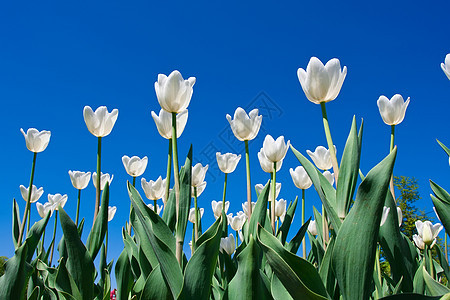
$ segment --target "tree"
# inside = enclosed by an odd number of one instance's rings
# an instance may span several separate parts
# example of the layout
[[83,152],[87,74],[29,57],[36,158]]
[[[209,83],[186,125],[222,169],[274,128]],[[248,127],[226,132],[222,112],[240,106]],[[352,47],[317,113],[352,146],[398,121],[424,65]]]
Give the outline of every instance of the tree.
[[4,256],[0,256],[0,276],[2,276],[4,274],[5,270],[5,264],[7,259],[8,258]]

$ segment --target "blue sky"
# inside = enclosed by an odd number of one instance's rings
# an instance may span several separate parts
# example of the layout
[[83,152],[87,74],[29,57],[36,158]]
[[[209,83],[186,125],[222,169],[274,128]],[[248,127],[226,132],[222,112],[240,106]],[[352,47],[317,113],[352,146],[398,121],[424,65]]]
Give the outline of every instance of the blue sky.
[[[82,114],[83,106],[88,105],[95,109],[102,105],[119,109],[118,120],[111,134],[104,139],[102,171],[114,174],[110,203],[118,207],[116,216],[110,224],[110,243],[109,258],[117,258],[123,248],[121,233],[129,212],[129,200],[126,190],[127,175],[120,160],[123,155],[149,156],[149,164],[143,176],[148,180],[166,174],[167,141],[158,134],[150,112],[160,110],[153,87],[159,73],[168,74],[176,68],[186,77],[195,76],[197,80],[189,110],[188,124],[179,142],[179,155],[182,162],[192,142],[195,162],[216,163],[204,155],[212,145],[224,152],[235,152],[243,147],[230,137],[231,131],[225,117],[227,113],[232,115],[237,107],[260,108],[263,115],[263,130],[250,146],[253,184],[266,182],[270,177],[260,169],[257,155],[266,133],[276,137],[283,135],[301,152],[326,144],[319,106],[308,101],[302,91],[295,72],[300,67],[305,68],[311,56],[316,56],[324,62],[336,56],[349,69],[339,97],[327,106],[332,135],[340,157],[354,115],[365,122],[361,168],[365,174],[389,152],[390,128],[382,122],[375,102],[381,94],[390,97],[397,93],[411,98],[405,119],[397,128],[396,143],[399,149],[394,175],[414,176],[419,182],[422,199],[419,206],[427,212],[432,212],[428,180],[432,179],[450,190],[448,158],[435,141],[436,137],[449,146],[448,116],[450,95],[450,82],[439,67],[450,50],[448,15],[450,4],[444,1],[427,6],[420,2],[402,1],[353,2],[333,1],[245,2],[134,2],[96,1],[72,3],[52,2],[2,3],[0,11],[0,93],[2,103],[0,126],[3,130],[2,167],[0,178],[3,208],[0,212],[0,234],[5,241],[0,247],[0,255],[12,256],[14,252],[11,236],[12,198],[18,199],[22,214],[25,204],[20,195],[19,184],[28,186],[32,157],[19,130],[33,127],[52,131],[50,145],[37,158],[35,184],[46,191],[40,202],[46,202],[48,193],[68,194],[67,210],[74,218],[77,193],[70,183],[68,170],[95,171],[97,139],[86,129]],[[199,206],[206,208],[204,222],[208,227],[213,221],[210,202],[222,198],[223,176],[213,166],[205,178],[209,185],[199,199]],[[243,159],[234,173],[229,176],[227,198],[231,203],[230,212],[236,213],[246,199],[245,164]],[[280,197],[291,201],[300,194],[291,181],[289,170],[299,164],[289,151],[277,178],[283,184]],[[91,183],[82,193],[81,216],[86,217],[86,229],[91,227],[95,193]],[[316,194],[311,188],[307,193],[307,218],[311,213],[311,206],[321,207]],[[32,220],[39,220],[36,208],[32,205]],[[299,226],[300,216],[297,212],[295,229]],[[186,245],[191,237],[188,231]]]

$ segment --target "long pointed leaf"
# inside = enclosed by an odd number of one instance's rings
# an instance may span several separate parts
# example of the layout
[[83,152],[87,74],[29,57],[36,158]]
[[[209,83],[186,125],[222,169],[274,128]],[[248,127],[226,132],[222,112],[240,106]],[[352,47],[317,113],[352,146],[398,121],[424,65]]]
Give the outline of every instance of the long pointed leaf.
[[109,183],[106,183],[102,195],[101,207],[99,212],[94,222],[93,228],[89,234],[87,241],[86,247],[87,247],[94,261],[103,243],[107,229],[108,223],[108,217],[109,195]]

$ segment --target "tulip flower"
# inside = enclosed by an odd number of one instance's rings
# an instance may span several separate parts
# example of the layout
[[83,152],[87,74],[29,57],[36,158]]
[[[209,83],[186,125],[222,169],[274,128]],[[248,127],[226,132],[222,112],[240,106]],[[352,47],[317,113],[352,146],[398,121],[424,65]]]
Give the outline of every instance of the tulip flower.
[[382,118],[384,122],[388,125],[397,125],[401,123],[404,119],[405,113],[410,101],[409,96],[405,102],[401,95],[395,94],[390,100],[386,97],[382,95],[378,98],[377,104]]
[[[318,169],[325,170],[329,170],[332,166],[332,162],[330,152],[329,150],[322,146],[318,146],[313,153],[309,150],[307,150],[307,153],[311,158]],[[335,145],[334,147],[335,153],[337,152]]]
[[24,137],[26,142],[26,146],[30,151],[34,153],[38,153],[44,151],[48,145],[51,136],[51,132],[46,130],[40,131],[34,128],[29,128],[25,134],[24,129],[20,129]]
[[383,226],[387,218],[390,211],[390,208],[385,206],[384,205],[382,215],[380,223],[380,227]]
[[239,211],[234,218],[232,213],[231,213],[227,215],[228,222],[232,228],[234,230],[237,232],[241,230],[247,218],[246,214],[242,211]]
[[[157,207],[157,209],[156,213],[159,215],[163,208],[163,205],[160,206],[160,205],[155,206]],[[152,210],[154,210],[154,205],[152,204],[147,204],[148,207]]]
[[89,172],[73,171],[69,170],[69,174],[72,184],[73,185],[75,189],[80,190],[85,189],[89,183],[91,176],[91,172]]
[[161,176],[159,176],[156,181],[150,180],[147,182],[145,178],[141,178],[141,185],[147,198],[150,200],[157,200],[163,198],[164,194],[164,190],[165,184],[166,179],[163,180]]
[[[425,246],[425,244],[420,236],[416,234],[413,235],[413,240],[417,248],[424,250]],[[431,248],[433,247],[436,242],[436,240],[434,240],[430,247]]]
[[251,190],[250,167],[248,140],[253,140],[257,135],[259,131],[261,124],[262,120],[262,116],[258,114],[258,109],[254,109],[248,114],[239,106],[234,113],[234,119],[232,119],[230,115],[227,114],[226,117],[235,136],[239,141],[244,141],[245,145],[246,160],[247,188],[247,201],[249,204],[249,215],[251,216],[252,209],[250,205],[251,201]]
[[122,157],[122,161],[127,173],[134,178],[142,175],[144,172],[147,166],[148,160],[147,156],[144,156],[142,159],[136,156],[131,157],[131,158],[125,155]]
[[275,209],[275,215],[276,217],[280,217],[284,214],[286,213],[286,204],[287,204],[286,200],[282,199],[278,200],[276,200]]
[[114,218],[117,208],[116,206],[108,206],[108,222],[109,222]]
[[58,193],[59,194],[48,194],[48,202],[51,203],[53,211],[54,210],[58,210],[58,209],[60,205],[62,209],[64,207],[67,201],[68,197],[65,193],[65,195],[62,195]]
[[194,194],[195,196],[195,193],[198,198],[203,192],[206,187],[207,183],[205,180],[204,182],[203,182],[199,185],[196,187],[191,186],[191,192],[193,196]]
[[[153,110],[151,113],[156,125],[158,131],[161,136],[166,139],[170,140],[172,137],[172,115],[168,112],[163,109],[161,109],[158,116]],[[188,120],[188,110],[186,109],[176,115],[176,126],[177,138],[179,138],[183,132]]]
[[318,231],[317,229],[316,222],[317,221],[313,220],[308,224],[308,226],[307,230],[314,236],[318,235]]
[[293,181],[296,187],[300,189],[305,190],[312,186],[312,182],[310,178],[305,170],[303,166],[297,166],[294,171],[291,167],[290,169],[290,173]]
[[[39,199],[42,195],[44,191],[42,187],[41,186],[38,190],[37,188],[34,184],[32,187],[31,194],[30,203],[34,203],[39,200]],[[29,192],[29,188],[26,188],[22,185],[20,185],[20,190],[22,197],[26,202],[28,197]]]
[[208,169],[209,165],[207,165],[204,167],[200,164],[202,163],[198,163],[193,167],[192,168],[192,178],[191,185],[195,187],[196,187],[203,183],[206,173]]
[[[244,202],[243,204],[242,202],[242,208],[244,212],[248,219],[250,218],[250,210],[248,208],[248,202]],[[252,211],[256,205],[256,202],[251,202],[251,203]]]
[[445,74],[448,78],[450,81],[450,53],[446,55],[444,63],[441,63],[441,67]]
[[345,67],[341,70],[340,62],[338,59],[334,58],[328,61],[325,65],[316,57],[312,57],[309,62],[306,71],[300,67],[297,72],[298,78],[304,92],[308,100],[316,104],[325,103],[333,100],[337,97],[339,93],[347,73],[347,68]]
[[221,201],[217,201],[213,200],[211,203],[212,208],[216,221],[221,215],[223,209],[226,215],[227,212],[230,204],[230,203],[231,202],[227,201],[224,203]]
[[159,103],[161,107],[166,111],[170,113],[180,113],[187,108],[190,102],[192,95],[193,91],[193,87],[196,81],[196,77],[190,77],[186,80],[184,80],[180,72],[175,70],[168,76],[161,74],[158,75],[158,80],[154,84],[157,97]]
[[[273,162],[272,162],[268,159],[264,153],[263,148],[261,148],[261,149],[258,153],[258,159],[262,168],[264,172],[268,173],[272,173],[273,171]],[[283,161],[284,160],[280,160],[276,165],[276,171],[278,172],[281,168]]]
[[[192,223],[195,223],[195,208],[191,208],[189,212],[188,220]],[[201,216],[202,218],[204,212],[204,208],[199,208],[199,217],[201,220]]]
[[113,109],[111,113],[109,113],[106,106],[101,106],[97,108],[94,112],[90,106],[85,106],[83,112],[84,120],[88,129],[94,136],[99,137],[104,137],[110,134],[117,119],[118,115],[118,109]]
[[[257,184],[256,186],[255,184],[255,188],[258,194],[260,194],[264,188],[264,187],[266,187],[261,184]],[[275,200],[277,196],[278,197],[279,194],[281,189],[281,183],[277,182],[276,185],[276,189]],[[271,202],[274,198],[272,193],[269,193],[268,201]],[[272,183],[270,182],[269,190],[272,190]]]
[[397,209],[398,221],[399,227],[400,227],[402,223],[403,217],[402,211],[400,207],[395,208]]
[[335,181],[334,175],[335,174],[328,171],[326,171],[322,173],[325,178],[327,179],[331,186],[332,185],[333,185]]
[[431,245],[436,238],[439,233],[443,228],[443,226],[439,223],[434,224],[434,225],[429,221],[425,221],[423,222],[419,220],[418,219],[415,223],[417,230],[418,234],[426,245]]
[[36,204],[37,211],[41,218],[45,218],[48,213],[50,212],[50,216],[52,216],[53,213],[52,204],[53,203],[47,202],[43,204],[42,204],[38,202]]
[[231,256],[234,252],[236,248],[235,239],[233,235],[234,234],[229,234],[229,236],[225,238],[221,238],[220,245],[220,252],[221,252],[225,251],[227,254]]
[[[100,190],[103,190],[107,182],[110,185],[114,177],[114,175],[109,176],[111,175],[108,173],[101,173],[100,184]],[[95,187],[96,189],[97,187],[97,173],[95,172],[93,172],[92,177],[93,183]]]
[[278,162],[284,159],[290,144],[290,140],[286,143],[285,144],[284,137],[285,136],[280,136],[275,141],[271,135],[266,135],[265,139],[263,143],[263,151],[265,155],[268,160],[274,163]]
[[222,172],[227,174],[230,173],[234,172],[239,161],[242,155],[238,155],[230,153],[221,154],[220,152],[216,152],[216,157],[219,168]]

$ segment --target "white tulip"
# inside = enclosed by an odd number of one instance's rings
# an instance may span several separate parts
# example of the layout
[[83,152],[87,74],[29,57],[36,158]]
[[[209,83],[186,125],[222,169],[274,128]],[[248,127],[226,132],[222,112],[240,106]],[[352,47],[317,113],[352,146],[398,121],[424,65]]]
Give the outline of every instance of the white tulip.
[[109,222],[114,218],[117,208],[116,206],[108,206],[108,222]]
[[347,69],[345,65],[341,72],[340,60],[334,58],[328,61],[325,65],[316,57],[312,57],[309,62],[306,71],[300,67],[297,72],[298,78],[304,92],[308,100],[316,104],[325,103],[333,100],[338,96],[347,73]]
[[216,155],[217,162],[220,170],[224,173],[233,173],[236,168],[238,163],[241,158],[240,154],[238,155],[230,153],[221,154],[220,152],[217,152]]
[[249,114],[246,113],[245,110],[238,106],[234,114],[234,119],[232,120],[231,116],[227,113],[226,117],[235,136],[238,140],[242,141],[249,140],[253,140],[257,135],[259,131],[261,125],[262,119],[262,115],[258,115],[258,109],[251,110]]
[[306,190],[307,189],[312,186],[312,182],[306,171],[303,166],[299,166],[294,169],[290,168],[290,172],[292,179],[294,183],[297,188]]
[[[258,195],[261,194],[262,190],[266,187],[261,184],[256,184],[255,186],[256,192],[257,190]],[[269,195],[268,200],[270,203],[273,199],[273,195],[271,183],[270,181],[269,186],[270,184],[269,191]],[[280,192],[281,188],[281,184],[280,182],[276,182],[276,198],[277,198]]]
[[386,97],[382,95],[377,101],[378,109],[379,107],[380,114],[384,122],[388,125],[397,125],[401,123],[404,119],[405,113],[410,101],[409,96],[405,102],[402,96],[396,93],[390,100]]
[[[163,205],[161,205],[161,206],[157,204],[157,214],[159,215],[163,208]],[[148,207],[153,211],[154,211],[154,205],[152,204],[147,204]]]
[[[32,185],[31,194],[30,203],[34,203],[39,200],[39,199],[42,195],[44,191],[42,187],[41,186],[38,190],[37,187],[34,185]],[[22,185],[19,186],[22,197],[26,202],[28,198],[28,196],[29,188],[26,188]]]
[[161,74],[158,75],[158,81],[154,84],[157,97],[159,103],[162,109],[170,113],[174,112],[176,113],[180,113],[187,108],[190,102],[192,95],[193,91],[193,87],[196,81],[196,77],[190,77],[186,80],[184,80],[180,72],[175,70],[168,76]]
[[131,158],[126,155],[122,156],[122,161],[127,173],[132,177],[136,177],[141,176],[144,172],[146,168],[148,163],[148,159],[145,155],[142,159],[137,156],[132,156]]
[[86,124],[88,129],[94,136],[98,137],[102,137],[106,136],[110,134],[117,119],[118,115],[118,109],[113,109],[111,113],[109,113],[106,106],[102,106],[97,108],[95,113],[90,106],[85,106],[83,112],[84,120]]
[[329,171],[325,171],[324,173],[323,171],[323,176],[327,179],[331,186],[333,186],[335,180],[334,173],[332,173]]
[[[215,219],[217,220],[221,215],[223,206],[223,202],[221,201],[217,201],[213,200],[211,203],[211,204]],[[230,203],[231,202],[227,201],[226,200],[224,210],[225,214],[227,213]]]
[[[109,176],[111,175],[110,174],[101,172],[100,185],[101,190],[103,190],[107,182],[110,184],[108,185],[110,185],[114,177],[114,175]],[[93,172],[92,176],[92,180],[95,188],[97,188],[97,173],[95,172]]]
[[425,221],[423,222],[419,220],[418,219],[415,223],[417,230],[418,234],[426,245],[431,245],[435,240],[440,231],[444,228],[443,227],[440,223],[433,224],[429,221]]
[[399,226],[400,227],[402,223],[403,217],[403,215],[400,207],[397,207],[398,222]]
[[51,217],[53,212],[52,205],[50,202],[45,202],[47,203],[42,204],[38,202],[37,201],[36,206],[37,210],[41,218],[45,218],[49,211],[50,213],[50,217]]
[[[313,153],[309,150],[306,151],[309,156],[310,156],[317,168],[323,170],[327,170],[331,168],[332,166],[330,151],[326,148],[322,146],[318,146]],[[335,153],[337,153],[337,149],[334,145],[335,151]]]
[[233,234],[229,234],[229,236],[225,238],[221,238],[220,245],[220,252],[221,252],[225,251],[227,254],[231,256],[234,252],[236,247],[235,243],[235,239]]
[[387,218],[390,211],[390,208],[385,206],[384,205],[382,215],[380,223],[380,227],[383,226]]
[[313,220],[308,224],[308,226],[307,230],[314,236],[318,235],[318,232],[316,222],[317,221]]
[[263,143],[263,151],[267,159],[272,162],[278,162],[284,159],[288,149],[289,149],[290,141],[286,142],[285,144],[284,137],[285,136],[280,136],[275,141],[271,135],[266,135],[266,136]]
[[441,63],[441,67],[444,72],[450,81],[450,53],[446,55],[444,63]]
[[[192,223],[195,223],[195,208],[191,208],[189,212],[188,220]],[[200,208],[198,209],[199,211],[199,215],[198,213],[199,221],[202,217],[204,212],[204,208]]]
[[209,166],[208,164],[204,167],[200,164],[202,163],[198,163],[193,167],[192,168],[192,178],[191,185],[197,187],[203,183],[205,178],[205,176]]
[[163,180],[161,176],[159,176],[156,181],[150,180],[148,182],[144,179],[146,178],[141,178],[141,185],[147,198],[150,200],[157,200],[163,198],[163,197],[165,193],[166,179]]
[[[242,203],[242,208],[244,212],[248,219],[249,216],[248,203],[249,202],[246,202]],[[251,201],[253,202],[251,202],[252,208],[252,212],[253,212],[256,205],[256,202]]]
[[[172,139],[172,114],[162,109],[161,109],[158,116],[153,110],[151,113],[156,125],[158,131],[161,136],[166,139]],[[188,110],[186,109],[176,115],[176,128],[177,138],[179,138],[183,132],[187,123],[188,117]]]
[[[206,181],[203,181],[201,184],[196,187],[196,192],[197,192],[196,196],[198,197],[202,194],[206,187],[207,183]],[[194,188],[195,187],[191,186],[191,193],[194,198]]]
[[286,200],[282,199],[275,201],[275,216],[278,217],[282,217],[286,212],[286,207],[287,203]]
[[246,214],[242,211],[240,211],[236,214],[237,215],[233,217],[233,214],[231,213],[227,215],[228,222],[232,229],[236,231],[240,231],[242,228],[247,218]]
[[[413,235],[413,240],[417,248],[421,249],[422,251],[425,247],[425,244],[420,236],[416,234]],[[432,244],[431,243],[431,249],[434,245],[436,241],[435,239]]]
[[58,210],[58,209],[60,205],[62,209],[64,207],[67,201],[68,197],[65,193],[65,195],[57,194],[51,195],[53,194],[48,194],[48,201],[51,205],[52,206],[52,210]]
[[72,184],[73,185],[75,189],[81,190],[86,188],[89,183],[91,176],[91,172],[89,172],[73,171],[69,170],[69,174]]
[[[273,162],[268,159],[265,154],[263,148],[261,148],[261,149],[258,153],[258,159],[262,168],[264,172],[268,173],[272,173],[273,171]],[[284,160],[280,160],[276,165],[276,171],[278,172],[281,168],[283,161]]]
[[25,139],[26,143],[26,148],[32,152],[37,153],[44,151],[48,145],[51,136],[51,132],[46,130],[40,131],[34,128],[29,128],[25,134],[24,129],[20,129]]

